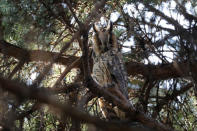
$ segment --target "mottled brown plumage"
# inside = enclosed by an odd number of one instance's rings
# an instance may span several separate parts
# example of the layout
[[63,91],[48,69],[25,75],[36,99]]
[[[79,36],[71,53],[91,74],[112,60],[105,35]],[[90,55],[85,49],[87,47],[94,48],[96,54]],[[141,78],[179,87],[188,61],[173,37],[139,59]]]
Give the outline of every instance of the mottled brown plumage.
[[[93,26],[95,33],[93,37],[93,42],[94,40],[93,47],[93,54],[94,52],[93,61],[92,77],[97,84],[111,92],[112,94],[116,96],[124,102],[128,101],[127,83],[128,83],[127,79],[127,75],[124,68],[124,64],[123,64],[121,52],[118,51],[118,44],[115,36],[112,31],[112,23],[110,23],[107,28],[103,28],[99,29],[96,25]],[[114,112],[111,106],[107,103],[101,97],[99,100],[99,104],[104,117],[110,119],[115,116],[112,112]]]

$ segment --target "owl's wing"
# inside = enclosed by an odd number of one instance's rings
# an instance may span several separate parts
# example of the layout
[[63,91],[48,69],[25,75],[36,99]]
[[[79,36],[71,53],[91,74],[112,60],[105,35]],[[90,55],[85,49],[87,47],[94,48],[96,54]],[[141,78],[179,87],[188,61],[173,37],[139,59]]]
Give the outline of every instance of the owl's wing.
[[111,50],[107,52],[103,55],[104,58],[102,59],[107,59],[107,65],[108,69],[111,74],[111,78],[114,83],[118,84],[119,89],[127,99],[128,97],[128,79],[126,71],[124,67],[124,64],[122,59],[122,55],[119,51],[113,50]]
[[[121,53],[116,51],[110,50],[98,56],[93,56],[94,58],[94,62],[92,72],[92,77],[96,83],[100,85],[102,87],[107,87],[106,89],[111,93],[125,102],[128,102],[127,82],[127,75],[125,71],[123,61],[122,63]],[[119,118],[124,118],[125,115],[119,110],[117,109],[114,113],[114,111],[111,105],[110,107],[108,102],[107,104],[104,100],[103,102],[104,99],[100,98],[99,101],[99,105],[101,109],[101,111],[104,117],[108,119],[112,119],[116,118],[116,115]]]

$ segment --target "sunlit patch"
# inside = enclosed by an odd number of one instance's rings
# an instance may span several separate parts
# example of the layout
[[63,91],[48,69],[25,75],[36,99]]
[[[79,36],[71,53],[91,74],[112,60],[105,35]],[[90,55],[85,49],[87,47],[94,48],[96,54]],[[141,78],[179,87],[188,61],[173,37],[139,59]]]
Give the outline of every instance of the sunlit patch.
[[118,17],[119,19],[120,13],[116,12],[112,12],[114,13],[111,13],[110,20],[113,22],[117,21]]
[[63,8],[67,8],[67,4],[65,3],[61,3],[63,7]]
[[130,40],[128,40],[123,43],[123,47],[122,48],[123,53],[126,52],[130,52],[131,50],[131,46],[134,46],[134,40],[132,36],[131,38],[128,39]]

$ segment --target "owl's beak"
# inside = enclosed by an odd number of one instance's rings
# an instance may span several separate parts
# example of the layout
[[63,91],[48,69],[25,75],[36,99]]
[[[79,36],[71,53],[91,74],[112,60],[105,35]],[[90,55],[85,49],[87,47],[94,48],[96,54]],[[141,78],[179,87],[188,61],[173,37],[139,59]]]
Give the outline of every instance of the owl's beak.
[[102,41],[102,49],[104,52],[108,51],[107,42],[108,41],[104,41],[103,43]]

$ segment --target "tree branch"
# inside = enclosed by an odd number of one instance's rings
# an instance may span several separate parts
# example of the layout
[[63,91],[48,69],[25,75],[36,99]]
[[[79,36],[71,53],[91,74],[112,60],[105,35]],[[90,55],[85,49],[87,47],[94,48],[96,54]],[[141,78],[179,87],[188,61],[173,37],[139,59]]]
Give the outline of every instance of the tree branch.
[[60,113],[61,112],[71,117],[74,119],[82,122],[89,123],[93,124],[105,130],[113,131],[126,130],[132,130],[135,128],[127,126],[127,123],[117,122],[107,122],[100,119],[96,117],[91,116],[86,113],[82,112],[82,111],[72,107],[72,106],[66,104],[60,103],[58,99],[55,97],[49,94],[52,94],[46,90],[42,89],[35,88],[20,84],[16,82],[5,79],[4,79],[0,77],[0,88],[4,89],[16,95],[21,98],[25,99],[29,99],[36,100],[42,103],[48,104],[60,110],[61,111],[56,113]]
[[[39,50],[27,50],[16,46],[9,43],[5,41],[0,41],[0,53],[13,57],[19,60],[23,59],[27,59],[24,61],[29,62],[33,62],[33,61],[37,62],[41,61],[42,62],[51,62],[49,61],[60,53],[54,52],[45,51]],[[55,63],[58,63],[66,66],[69,65],[75,61],[78,57],[72,56],[66,56],[62,55],[57,59],[56,58]],[[30,57],[25,57],[25,56],[29,56]]]
[[[127,70],[128,74],[134,76],[138,75],[142,75],[144,77],[149,77],[151,73],[151,75],[152,79],[157,80],[161,80],[168,79],[172,78],[185,77],[189,76],[189,68],[190,66],[188,62],[187,61],[183,62],[175,62],[167,64],[155,65],[145,65],[145,64],[132,61],[125,63]],[[41,61],[42,62],[50,62],[51,58],[52,58],[60,53],[54,52],[45,51],[37,50],[26,50],[13,45],[9,43],[4,41],[0,41],[1,42],[0,47],[0,53],[13,57],[19,60],[23,58],[25,59],[29,59],[26,61],[30,62],[34,62],[33,61],[37,62]],[[75,56],[66,56],[62,55],[57,59],[56,58],[55,63],[58,63],[66,66],[70,65],[79,58]],[[194,70],[197,69],[197,62],[193,62],[191,66],[194,67],[190,69]],[[82,61],[80,60],[76,66],[72,67],[80,67]],[[23,57],[27,55],[29,56],[29,58],[25,57]]]

